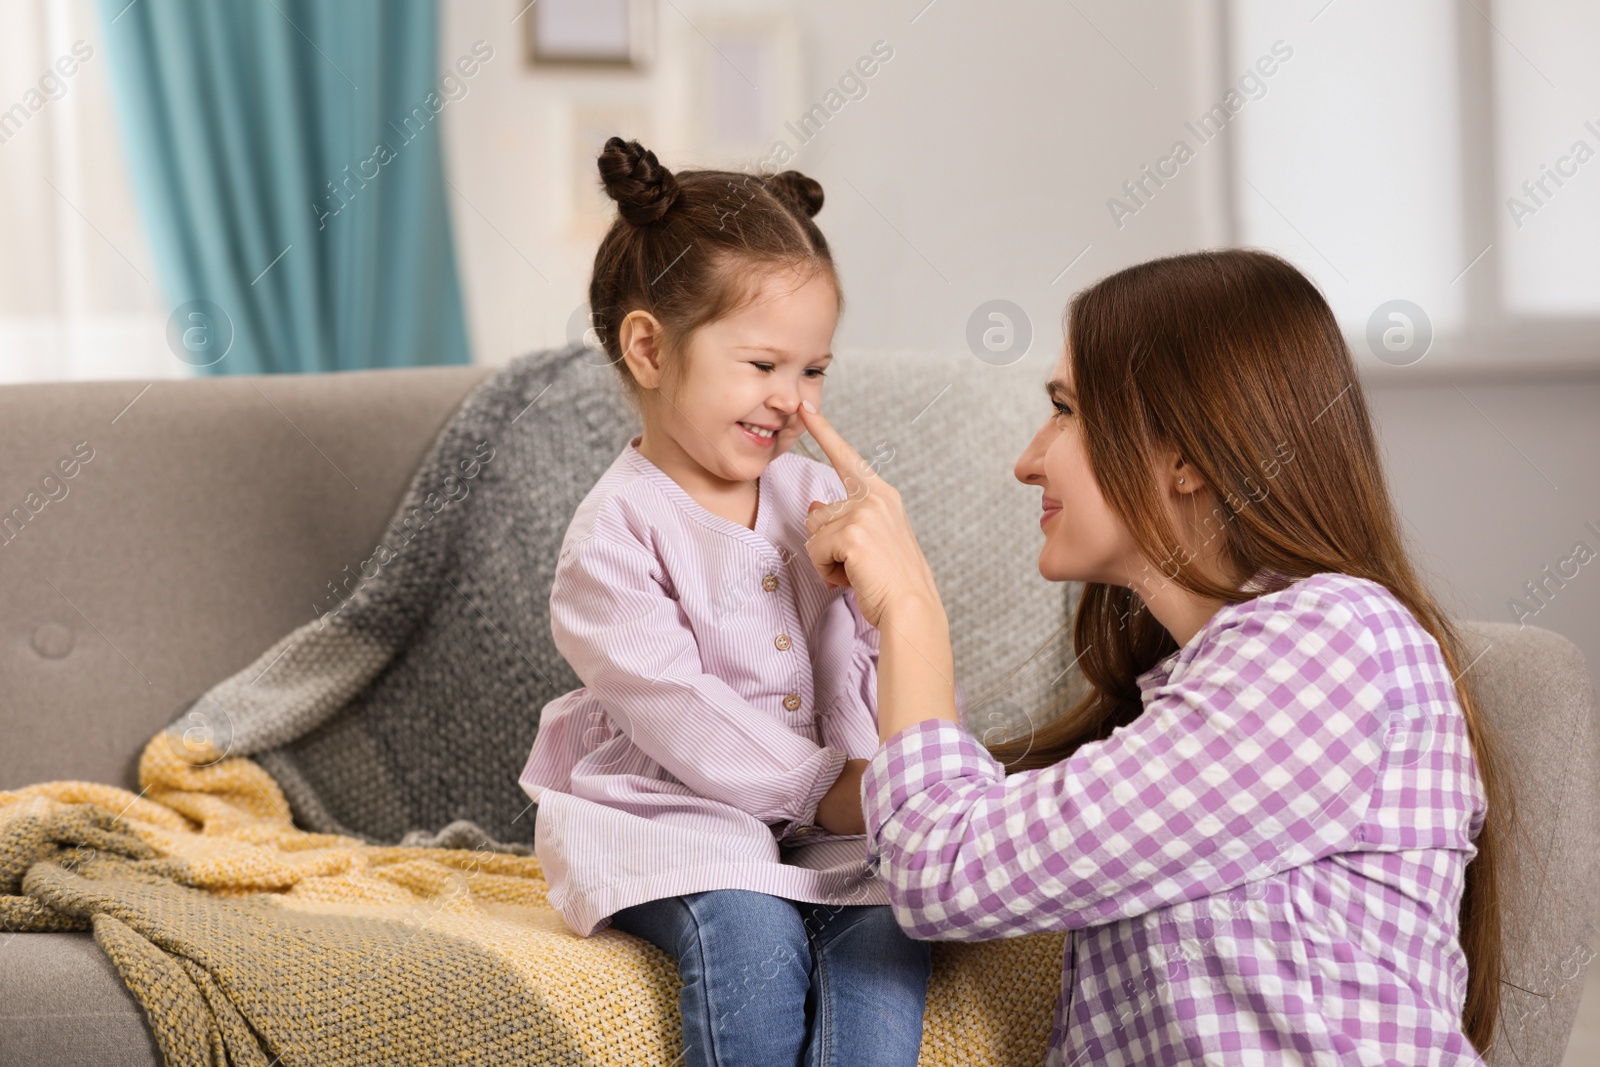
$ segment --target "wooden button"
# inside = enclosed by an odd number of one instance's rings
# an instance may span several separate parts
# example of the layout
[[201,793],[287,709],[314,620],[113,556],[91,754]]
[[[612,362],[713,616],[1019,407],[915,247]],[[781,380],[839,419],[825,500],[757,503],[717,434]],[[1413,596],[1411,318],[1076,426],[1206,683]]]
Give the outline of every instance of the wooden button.
[[801,699],[798,694],[790,694],[784,698],[784,705],[786,709],[792,712],[798,710],[801,704]]
[[787,651],[791,646],[791,638],[787,635],[779,635],[775,640],[775,646],[780,650]]
[[769,592],[777,590],[778,585],[778,580],[776,576],[768,574],[762,580],[762,586],[764,590]]

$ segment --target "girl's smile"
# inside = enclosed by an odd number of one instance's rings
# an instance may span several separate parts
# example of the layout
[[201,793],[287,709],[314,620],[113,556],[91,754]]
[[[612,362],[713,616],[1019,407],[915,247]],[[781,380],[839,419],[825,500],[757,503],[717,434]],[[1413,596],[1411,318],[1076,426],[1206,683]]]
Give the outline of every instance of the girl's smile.
[[749,423],[741,422],[737,424],[756,446],[763,449],[769,449],[775,444],[780,427],[760,427],[759,431]]

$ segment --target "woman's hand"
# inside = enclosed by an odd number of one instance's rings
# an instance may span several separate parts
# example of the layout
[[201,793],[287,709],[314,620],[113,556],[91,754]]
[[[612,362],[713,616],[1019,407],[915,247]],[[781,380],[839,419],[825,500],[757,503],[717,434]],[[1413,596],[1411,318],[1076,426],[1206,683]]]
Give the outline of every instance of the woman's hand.
[[[959,723],[955,705],[953,656],[947,619],[933,576],[910,525],[898,493],[808,404],[801,404],[801,418],[838,473],[848,495],[845,501],[830,503],[812,502],[807,518],[807,551],[819,574],[830,584],[852,587],[862,616],[880,631],[876,710],[880,740],[887,741],[901,730],[921,720],[936,718]],[[860,815],[859,775],[857,771],[856,815]]]
[[869,759],[847,759],[835,783],[819,802],[816,814],[817,823],[830,833],[844,835],[865,834],[865,821],[861,798],[862,778]]
[[933,576],[909,522],[899,494],[808,404],[802,404],[800,418],[836,470],[848,494],[846,500],[829,503],[812,501],[806,522],[808,534],[806,547],[815,568],[828,585],[852,588],[864,619],[879,628],[886,613],[913,602],[942,607]]

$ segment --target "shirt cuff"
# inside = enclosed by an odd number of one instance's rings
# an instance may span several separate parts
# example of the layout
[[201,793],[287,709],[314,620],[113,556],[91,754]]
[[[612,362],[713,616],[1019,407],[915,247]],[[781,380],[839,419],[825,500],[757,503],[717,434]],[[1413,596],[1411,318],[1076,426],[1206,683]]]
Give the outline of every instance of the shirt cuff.
[[807,795],[800,798],[796,812],[792,818],[773,827],[775,839],[780,842],[813,836],[820,827],[816,825],[816,813],[821,800],[837,780],[848,757],[844,750],[824,746],[811,758],[819,761],[819,773]]
[[862,781],[863,803],[870,856],[878,856],[878,838],[883,826],[910,799],[942,780],[976,777],[997,780],[1005,777],[1005,768],[966,729],[946,719],[932,718],[913,723],[886,740],[869,762]]

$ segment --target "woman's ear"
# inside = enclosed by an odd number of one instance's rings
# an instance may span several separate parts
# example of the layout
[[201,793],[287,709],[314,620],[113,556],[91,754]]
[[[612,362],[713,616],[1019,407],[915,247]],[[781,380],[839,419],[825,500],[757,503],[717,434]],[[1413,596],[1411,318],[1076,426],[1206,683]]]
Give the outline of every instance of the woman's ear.
[[644,389],[656,389],[660,387],[663,373],[662,358],[664,334],[663,326],[658,319],[647,311],[637,310],[628,313],[620,325],[618,339],[623,358],[637,383]]
[[1191,494],[1205,487],[1205,483],[1199,476],[1193,466],[1187,463],[1182,456],[1173,451],[1168,451],[1163,454],[1162,468],[1162,478],[1166,491],[1181,496]]

